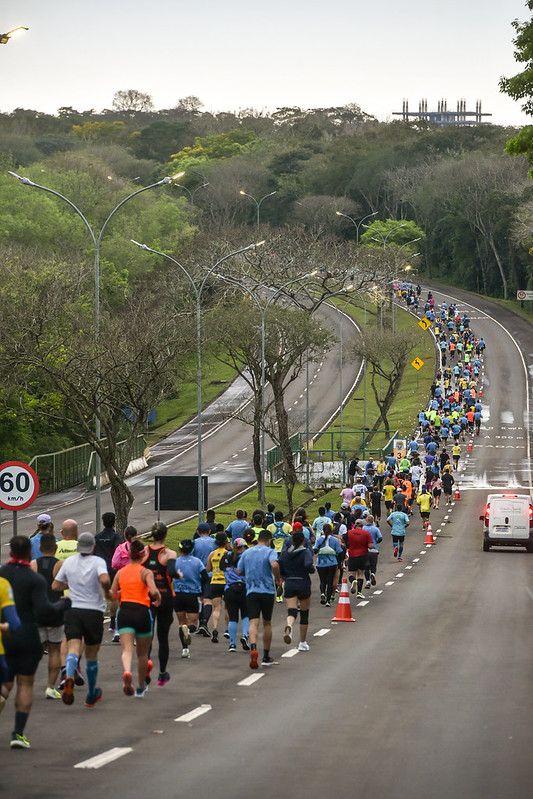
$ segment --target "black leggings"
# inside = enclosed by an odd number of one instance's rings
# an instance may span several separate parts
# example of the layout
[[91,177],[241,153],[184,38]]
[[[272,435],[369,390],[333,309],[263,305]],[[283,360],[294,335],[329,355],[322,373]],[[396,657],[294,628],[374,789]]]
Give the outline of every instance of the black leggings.
[[338,566],[336,565],[317,567],[317,571],[320,579],[320,590],[321,594],[325,594],[328,601],[334,594],[334,585],[333,585]]
[[151,607],[152,613],[154,620],[154,626],[157,630],[159,669],[161,673],[165,672],[169,657],[169,634],[170,628],[173,622],[173,599],[171,595],[162,594],[161,603],[159,607]]
[[241,615],[241,619],[247,617],[248,615],[246,596],[246,588],[243,582],[230,584],[225,590],[224,595],[225,606],[229,617],[229,621],[234,622],[238,622],[239,618],[239,610]]

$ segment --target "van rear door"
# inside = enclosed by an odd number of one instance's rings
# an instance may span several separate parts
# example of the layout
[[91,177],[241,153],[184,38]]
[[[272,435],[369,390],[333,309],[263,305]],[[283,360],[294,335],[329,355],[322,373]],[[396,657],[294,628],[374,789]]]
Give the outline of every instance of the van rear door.
[[504,540],[529,539],[529,498],[525,496],[502,496],[492,498],[490,509],[489,524],[489,538]]

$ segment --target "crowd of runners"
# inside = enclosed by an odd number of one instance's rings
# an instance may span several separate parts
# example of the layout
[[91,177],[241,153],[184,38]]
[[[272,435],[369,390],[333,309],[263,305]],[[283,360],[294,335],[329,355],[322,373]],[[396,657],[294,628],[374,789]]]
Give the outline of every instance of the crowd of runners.
[[[388,531],[394,558],[402,562],[407,528],[418,514],[423,529],[442,499],[450,504],[462,450],[469,438],[479,433],[481,424],[480,377],[485,344],[470,331],[470,319],[453,305],[435,306],[430,292],[424,311],[431,319],[441,357],[428,406],[418,415],[418,425],[404,451],[360,461],[355,456],[348,466],[348,478],[335,503],[324,503],[312,520],[303,506],[289,518],[273,505],[248,515],[242,508],[228,525],[217,523],[215,511],[209,511],[191,539],[182,539],[175,550],[167,546],[167,527],[161,522],[154,523],[149,541],[142,540],[134,527],[127,527],[124,541],[114,530],[114,513],[103,514],[103,530],[96,535],[79,531],[75,520],[66,519],[57,533],[49,514],[40,514],[32,536],[15,536],[10,543],[10,559],[0,569],[0,713],[15,686],[15,723],[10,742],[11,748],[31,748],[24,731],[32,705],[34,676],[44,652],[48,655],[46,698],[73,705],[77,687],[85,693],[84,705],[92,709],[103,697],[98,682],[98,655],[108,622],[111,641],[120,645],[123,693],[143,700],[153,678],[161,688],[172,679],[168,667],[172,647],[180,641],[181,657],[189,660],[195,636],[205,637],[218,647],[225,640],[229,655],[240,647],[248,653],[250,669],[272,667],[272,617],[276,602],[286,604],[283,642],[290,645],[296,636],[298,651],[309,651],[307,636],[312,593],[312,575],[317,571],[320,605],[334,606],[345,575],[351,593],[361,597],[377,583],[379,549]],[[406,299],[420,296],[412,288],[405,293]],[[170,635],[176,619],[178,635]]]

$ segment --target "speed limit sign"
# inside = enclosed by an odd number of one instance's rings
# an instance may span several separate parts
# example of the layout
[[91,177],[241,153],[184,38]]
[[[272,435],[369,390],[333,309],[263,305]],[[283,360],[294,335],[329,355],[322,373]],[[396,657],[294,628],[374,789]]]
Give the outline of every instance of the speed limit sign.
[[7,510],[16,511],[22,510],[32,504],[39,492],[39,482],[38,477],[34,470],[26,464],[16,461],[11,461],[0,464],[0,507]]

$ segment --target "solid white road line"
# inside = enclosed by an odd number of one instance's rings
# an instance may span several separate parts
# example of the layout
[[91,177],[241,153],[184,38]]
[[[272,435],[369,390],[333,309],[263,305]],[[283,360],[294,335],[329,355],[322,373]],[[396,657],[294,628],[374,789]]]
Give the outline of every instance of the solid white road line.
[[329,633],[330,632],[330,628],[323,628],[312,634],[316,637],[321,637]]
[[237,685],[247,687],[252,685],[263,677],[264,677],[264,673],[256,673],[258,674],[253,674],[246,678],[238,682]]
[[74,765],[74,768],[93,769],[97,769],[129,753],[134,750],[130,747],[115,747],[101,754],[81,762]]
[[212,709],[212,706],[208,704],[203,704],[188,713],[181,716],[173,720],[179,722],[189,722],[208,712]]

